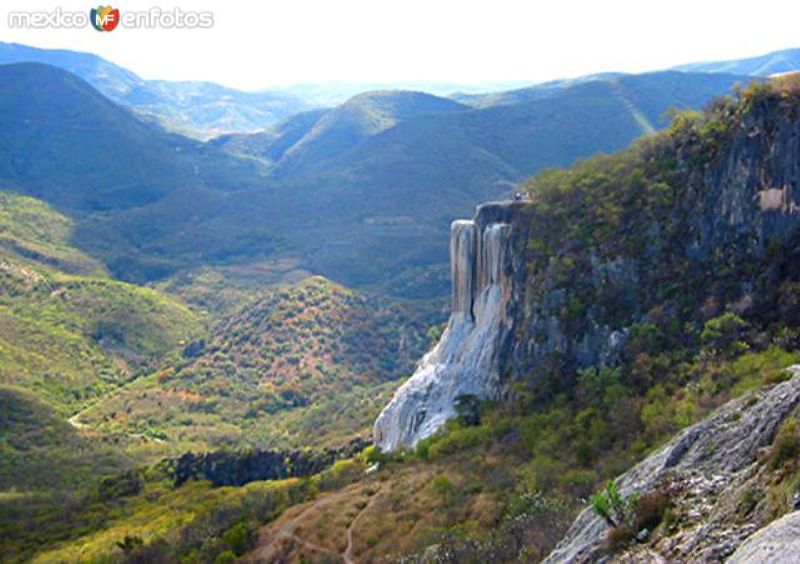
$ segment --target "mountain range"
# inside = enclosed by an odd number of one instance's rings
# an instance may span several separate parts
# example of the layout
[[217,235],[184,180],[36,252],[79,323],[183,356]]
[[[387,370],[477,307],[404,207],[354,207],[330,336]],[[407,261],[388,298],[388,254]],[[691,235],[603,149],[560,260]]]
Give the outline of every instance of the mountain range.
[[[800,479],[796,386],[784,368],[799,361],[796,174],[799,91],[797,76],[763,77],[795,70],[792,50],[750,60],[637,74],[607,73],[496,92],[443,95],[405,90],[362,91],[329,109],[293,96],[252,98],[212,85],[146,81],[93,55],[2,45],[0,73],[0,293],[0,560],[198,561],[416,558],[452,562],[544,559],[593,492],[592,504],[561,543],[564,553],[677,555],[669,538],[688,539],[683,556],[691,559],[695,524],[714,524],[713,550],[735,551],[749,522],[763,527],[791,509]],[[412,432],[445,405],[450,418],[397,448],[364,447],[373,421],[394,395]],[[695,511],[692,484],[719,489],[723,458],[748,464],[756,475],[726,474],[735,507],[720,521],[706,504]],[[453,364],[460,390],[403,381],[425,350],[436,343],[442,350],[422,361]],[[705,428],[742,448],[741,435],[758,425],[754,441],[735,457],[710,457]],[[642,459],[649,474],[625,473],[623,498],[607,483]],[[468,305],[444,325],[450,284]],[[676,462],[677,481],[660,480],[663,455]],[[712,475],[692,476],[694,456],[704,456]],[[518,190],[524,201],[475,205],[487,199],[508,200]],[[461,340],[470,354],[446,354]]]
[[147,119],[155,119],[172,129],[202,138],[230,131],[253,131],[267,127],[291,115],[312,107],[301,98],[288,93],[272,92],[244,92],[208,82],[144,80],[132,72],[92,54],[66,50],[42,49],[11,43],[0,43],[0,64],[35,62],[59,67],[81,77],[110,100],[128,107]]
[[785,49],[758,56],[741,59],[693,63],[678,66],[673,69],[691,72],[705,72],[743,74],[753,76],[767,76],[786,73],[795,72],[800,68],[800,49]]
[[[349,286],[370,287],[395,295],[428,298],[446,291],[446,249],[441,237],[454,217],[468,212],[477,202],[509,194],[517,181],[546,167],[565,165],[596,152],[618,150],[640,135],[664,126],[669,107],[698,107],[746,76],[671,72],[612,76],[566,84],[534,97],[516,95],[518,102],[477,108],[423,93],[379,92],[358,95],[333,110],[304,112],[261,134],[224,136],[204,144],[169,132],[112,103],[75,76],[45,65],[5,65],[3,110],[23,121],[8,125],[5,137],[6,161],[0,168],[0,180],[21,192],[41,198],[76,216],[76,245],[105,261],[114,275],[133,282],[164,278],[180,270],[206,265],[283,258]],[[29,91],[43,92],[46,84],[50,96],[28,96]]]

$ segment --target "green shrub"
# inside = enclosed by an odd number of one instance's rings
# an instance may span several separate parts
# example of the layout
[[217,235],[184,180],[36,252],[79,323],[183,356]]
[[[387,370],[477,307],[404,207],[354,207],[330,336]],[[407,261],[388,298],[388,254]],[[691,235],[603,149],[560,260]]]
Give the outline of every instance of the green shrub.
[[431,489],[438,495],[444,498],[450,497],[455,491],[455,486],[448,476],[441,474],[433,478],[430,483]]
[[228,550],[222,552],[216,556],[214,560],[214,564],[230,564],[236,561],[237,555],[232,551]]
[[662,521],[670,506],[671,489],[667,484],[663,484],[651,491],[640,496],[639,492],[634,492],[627,496],[622,495],[613,481],[608,481],[605,490],[593,495],[590,500],[591,507],[597,515],[604,519],[610,527],[607,538],[608,549],[613,552],[622,548],[635,538],[638,532],[646,529],[651,530],[658,526]]
[[430,448],[432,440],[429,437],[428,439],[424,439],[418,442],[416,448],[415,453],[418,458],[422,460],[428,460],[429,456]]
[[246,523],[240,523],[235,525],[223,533],[222,540],[233,552],[237,556],[241,556],[247,552],[253,545],[255,540],[253,533]]
[[388,457],[385,454],[381,452],[380,448],[375,445],[370,445],[363,450],[360,454],[360,456],[364,463],[370,465],[378,463],[385,463]]
[[748,347],[747,343],[741,340],[747,323],[734,313],[728,312],[718,317],[708,320],[705,324],[700,336],[702,344],[716,353],[731,356],[745,351]]
[[774,469],[778,468],[789,462],[796,463],[797,459],[800,454],[800,430],[796,418],[790,418],[785,421],[776,435],[771,448],[769,456],[770,467]]
[[490,428],[482,426],[475,427],[453,428],[445,435],[440,438],[431,445],[429,451],[429,458],[435,459],[443,455],[451,454],[471,448],[487,442],[492,439],[492,433]]
[[363,471],[363,465],[358,461],[354,459],[337,460],[331,467],[320,473],[317,479],[317,485],[320,490],[326,491],[340,488],[351,483],[359,478]]
[[606,521],[607,524],[613,528],[620,527],[631,519],[636,499],[636,493],[626,497],[620,493],[616,484],[613,480],[609,480],[604,491],[598,492],[591,496],[590,501],[591,506],[595,513]]

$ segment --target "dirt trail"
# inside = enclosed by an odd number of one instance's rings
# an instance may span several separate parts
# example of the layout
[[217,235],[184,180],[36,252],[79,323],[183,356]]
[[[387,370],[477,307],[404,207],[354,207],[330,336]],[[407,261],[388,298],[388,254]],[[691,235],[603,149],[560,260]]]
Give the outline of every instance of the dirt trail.
[[333,556],[339,558],[347,564],[352,564],[357,561],[353,555],[354,548],[353,531],[359,521],[379,496],[380,488],[377,488],[364,506],[350,521],[345,531],[346,544],[344,551],[340,552],[336,547],[332,548],[324,547],[302,538],[302,533],[298,535],[297,530],[309,516],[316,513],[323,514],[339,507],[340,500],[335,496],[326,496],[302,506],[295,508],[296,513],[278,526],[274,523],[262,528],[259,545],[244,561],[253,563],[282,562],[292,553],[292,547],[287,542],[291,543],[322,556]]
[[312,551],[336,556],[336,552],[324,547],[315,544],[298,537],[294,532],[299,522],[310,512],[318,510],[327,500],[323,498],[313,502],[279,528],[267,544],[258,547],[249,561],[254,562],[273,562],[277,560],[281,548],[279,545],[281,541],[289,539]]
[[370,507],[380,492],[380,487],[373,494],[366,505],[352,520],[347,528],[346,533],[347,544],[346,549],[342,554],[342,558],[346,564],[354,564],[352,553],[353,549],[353,528],[359,519]]
[[67,420],[70,425],[74,428],[78,430],[83,429],[88,427],[88,426],[78,420],[80,414],[78,412]]
[[[67,419],[68,424],[77,430],[91,430],[92,427],[79,421],[80,412]],[[127,432],[122,433],[131,438],[147,441],[152,441],[160,444],[165,442],[164,440],[156,437],[152,437],[144,434]]]

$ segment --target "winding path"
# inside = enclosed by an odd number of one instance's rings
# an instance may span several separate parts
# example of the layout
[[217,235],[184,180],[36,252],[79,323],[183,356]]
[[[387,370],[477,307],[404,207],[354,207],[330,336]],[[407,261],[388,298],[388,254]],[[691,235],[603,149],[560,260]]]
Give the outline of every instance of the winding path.
[[[91,426],[79,421],[80,412],[79,412],[67,419],[67,421],[75,430],[88,430],[93,429]],[[134,433],[122,431],[121,433],[131,438],[148,441],[149,440],[160,444],[166,442],[162,439],[146,435],[141,433]]]
[[346,549],[342,554],[342,558],[346,564],[354,564],[352,552],[353,550],[353,528],[357,521],[370,507],[380,492],[380,488],[378,488],[372,495],[367,503],[351,521],[347,528],[346,533],[347,544]]
[[280,540],[289,539],[314,552],[320,552],[325,554],[336,555],[336,552],[324,547],[315,544],[298,537],[294,532],[294,530],[301,519],[308,513],[319,508],[324,499],[320,500],[316,500],[279,528],[272,539],[266,544],[258,548],[254,555],[253,562],[271,562],[275,561],[276,553],[279,548],[277,544]]

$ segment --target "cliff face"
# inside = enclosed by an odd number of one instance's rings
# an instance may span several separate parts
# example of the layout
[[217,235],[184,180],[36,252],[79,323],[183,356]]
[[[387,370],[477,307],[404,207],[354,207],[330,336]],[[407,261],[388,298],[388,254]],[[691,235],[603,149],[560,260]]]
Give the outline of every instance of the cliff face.
[[766,335],[776,327],[795,327],[800,311],[796,293],[800,285],[800,188],[800,91],[775,89],[721,102],[704,116],[679,118],[668,133],[646,139],[622,154],[586,161],[569,170],[547,173],[531,181],[531,202],[483,205],[474,220],[454,222],[452,233],[453,314],[441,341],[422,361],[412,378],[402,387],[374,424],[375,443],[387,450],[408,447],[432,433],[455,414],[454,403],[458,395],[471,394],[483,398],[502,397],[510,381],[532,381],[536,395],[561,394],[577,368],[625,362],[627,336],[637,327],[658,325],[679,346],[692,347],[705,322],[728,311],[737,314]]
[[518,219],[524,206],[514,203],[481,205],[474,220],[460,220],[453,223],[451,229],[452,310],[448,325],[439,342],[422,360],[413,375],[398,391],[376,421],[374,427],[374,441],[384,452],[412,446],[421,439],[430,436],[455,414],[455,405],[459,396],[470,395],[485,399],[496,397],[502,389],[500,378],[501,361],[509,345],[515,306],[514,287],[520,278],[517,268],[521,265],[513,258],[521,256],[518,246],[524,240],[525,224]]
[[[612,195],[617,188],[611,181],[608,194],[577,187],[575,194],[535,197],[525,220],[532,222],[528,245],[517,245],[512,260],[527,279],[513,287],[512,305],[515,336],[507,357],[501,361],[500,373],[513,379],[536,377],[546,365],[556,363],[561,370],[617,362],[632,324],[647,322],[654,307],[676,321],[701,326],[704,320],[726,311],[758,319],[757,324],[783,323],[799,313],[785,306],[792,301],[789,285],[798,278],[798,228],[800,221],[800,119],[797,101],[755,98],[749,107],[722,111],[716,121],[684,131],[677,125],[669,137],[645,141],[620,157],[634,160],[636,165],[602,162],[594,167],[607,176],[620,176],[619,197]],[[566,184],[601,182],[578,170]],[[634,184],[628,192],[622,186],[623,182]],[[697,134],[702,128],[719,132]],[[531,190],[540,189],[535,178]]]

